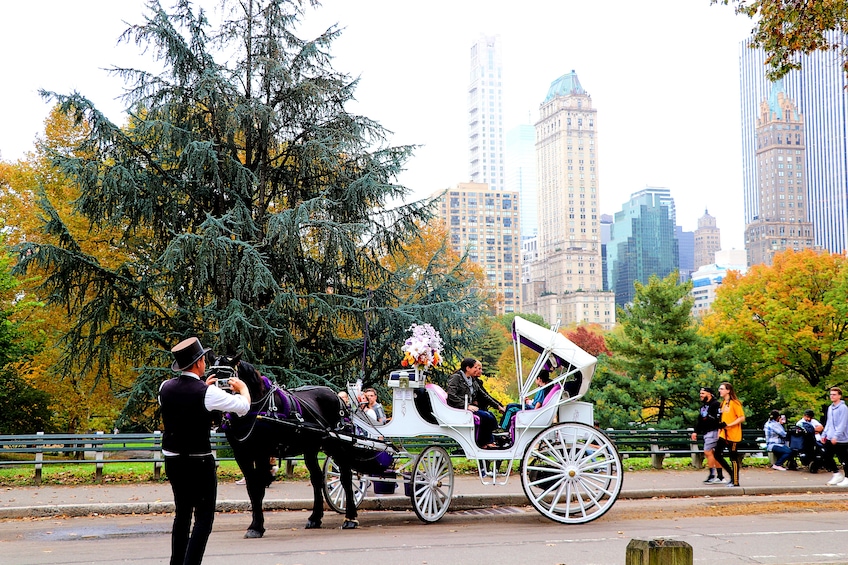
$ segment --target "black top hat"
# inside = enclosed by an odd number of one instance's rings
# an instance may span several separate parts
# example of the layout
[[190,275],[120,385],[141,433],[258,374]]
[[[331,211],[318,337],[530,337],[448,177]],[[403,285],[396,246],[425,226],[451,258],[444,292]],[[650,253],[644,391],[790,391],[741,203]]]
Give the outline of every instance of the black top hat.
[[173,371],[179,372],[189,368],[212,348],[204,348],[197,337],[193,337],[184,340],[173,347],[171,351],[175,359],[171,367]]

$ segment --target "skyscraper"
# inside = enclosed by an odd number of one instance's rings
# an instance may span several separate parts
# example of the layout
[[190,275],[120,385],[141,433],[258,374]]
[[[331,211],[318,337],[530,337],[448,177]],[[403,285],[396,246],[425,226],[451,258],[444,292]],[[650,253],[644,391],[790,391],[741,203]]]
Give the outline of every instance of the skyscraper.
[[782,81],[772,84],[771,92],[767,100],[762,101],[760,117],[757,122],[757,177],[760,188],[758,206],[759,214],[746,225],[745,238],[748,265],[771,264],[774,254],[787,249],[798,250],[813,246],[813,227],[807,218],[807,191],[805,183],[805,136],[804,119],[782,89]]
[[536,125],[537,184],[539,228],[538,239],[540,269],[531,269],[533,279],[527,285],[523,297],[530,301],[525,307],[525,311],[534,311],[550,322],[560,319],[564,323],[594,322],[611,328],[615,321],[611,293],[603,291],[601,248],[598,206],[599,194],[598,190],[597,113],[592,106],[592,98],[582,87],[576,73],[572,71],[553,81],[540,108],[540,117]]
[[522,239],[534,238],[538,233],[537,183],[535,141],[536,135],[535,128],[529,124],[519,125],[507,132],[505,160],[506,172],[506,190],[519,192],[520,204]]
[[505,175],[504,164],[504,144],[502,102],[502,70],[500,41],[499,36],[482,36],[471,46],[471,64],[468,106],[469,110],[469,131],[470,173],[471,181],[475,183],[487,183],[492,191],[504,190]]
[[715,263],[715,253],[721,249],[720,229],[717,227],[716,218],[711,216],[706,209],[704,215],[698,219],[696,231],[694,237],[694,268],[696,269],[702,266]]
[[521,252],[519,207],[518,193],[507,191],[493,191],[486,184],[472,183],[460,183],[442,196],[438,206],[439,215],[448,229],[453,250],[461,255],[467,252],[470,260],[482,266],[492,290],[498,294],[500,299],[493,313],[500,314],[520,311]]
[[676,216],[675,204],[668,188],[648,187],[632,194],[630,200],[623,205],[622,210],[615,213],[611,233],[611,239],[607,246],[608,281],[615,293],[615,305],[622,306],[632,301],[635,295],[634,280],[647,284],[652,274],[662,279],[679,268],[679,247],[675,236]]
[[[799,58],[803,69],[790,72],[783,81],[785,95],[795,104],[804,121],[806,154],[802,177],[806,182],[807,219],[812,223],[814,244],[839,254],[848,247],[848,140],[845,133],[848,128],[848,93],[839,55],[831,52],[816,52]],[[760,188],[757,148],[757,121],[761,115],[761,102],[769,98],[771,86],[765,77],[765,55],[762,49],[750,49],[746,40],[740,46],[740,72],[741,80],[744,212],[746,225],[760,215]],[[827,39],[832,42],[843,43],[839,35],[832,35]]]

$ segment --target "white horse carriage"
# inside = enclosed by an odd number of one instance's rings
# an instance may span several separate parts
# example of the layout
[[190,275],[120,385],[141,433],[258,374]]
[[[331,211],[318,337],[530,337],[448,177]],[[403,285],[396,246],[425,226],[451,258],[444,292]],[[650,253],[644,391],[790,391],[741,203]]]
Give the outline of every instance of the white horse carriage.
[[[570,524],[585,523],[602,516],[615,503],[622,485],[622,465],[615,446],[606,435],[594,427],[593,405],[579,400],[589,388],[597,360],[555,331],[542,327],[516,316],[512,325],[519,399],[532,396],[539,390],[534,381],[541,370],[550,370],[551,379],[545,399],[540,408],[518,410],[510,430],[511,440],[501,449],[482,449],[475,440],[475,419],[471,411],[449,407],[443,388],[425,381],[425,374],[411,370],[393,372],[387,381],[393,392],[392,420],[378,426],[356,406],[352,412],[353,423],[374,441],[356,437],[357,444],[387,451],[395,459],[394,477],[354,475],[355,504],[360,504],[371,481],[394,481],[403,484],[411,499],[414,512],[424,522],[437,522],[448,510],[454,491],[454,474],[450,454],[441,445],[429,445],[416,454],[403,448],[404,438],[445,436],[455,441],[469,460],[476,460],[480,479],[484,484],[503,485],[509,481],[514,462],[519,461],[522,487],[530,502],[541,514],[554,521]],[[324,497],[333,510],[343,513],[345,500],[336,465],[329,457],[325,464]],[[535,353],[535,361],[525,377],[522,365],[522,347]],[[428,395],[432,410],[430,415],[416,403],[416,395]],[[350,390],[351,399],[356,399],[355,390]]]

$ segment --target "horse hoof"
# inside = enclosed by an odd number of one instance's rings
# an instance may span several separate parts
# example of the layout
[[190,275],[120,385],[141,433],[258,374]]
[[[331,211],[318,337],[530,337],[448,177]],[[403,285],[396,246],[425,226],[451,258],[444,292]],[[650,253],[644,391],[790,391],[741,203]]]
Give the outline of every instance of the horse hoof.
[[252,539],[261,538],[264,536],[264,532],[248,529],[250,530],[247,530],[244,536],[245,539]]
[[359,523],[358,520],[352,520],[346,519],[342,525],[342,529],[354,529],[358,528]]
[[316,521],[308,520],[306,524],[305,529],[320,529],[322,524],[321,525],[321,521]]

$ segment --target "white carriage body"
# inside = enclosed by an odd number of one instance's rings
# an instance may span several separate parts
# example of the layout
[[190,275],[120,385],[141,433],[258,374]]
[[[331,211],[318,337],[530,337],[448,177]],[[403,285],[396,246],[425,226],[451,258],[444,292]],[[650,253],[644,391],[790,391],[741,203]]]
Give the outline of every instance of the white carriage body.
[[[481,481],[488,484],[507,484],[514,461],[519,461],[522,485],[530,503],[544,516],[561,523],[585,523],[603,515],[614,503],[620,492],[622,481],[621,461],[613,443],[594,424],[593,404],[580,400],[589,389],[597,360],[553,329],[547,329],[516,316],[513,323],[513,339],[519,400],[533,395],[541,388],[535,384],[537,374],[546,369],[551,377],[543,404],[537,409],[522,408],[515,415],[511,445],[501,449],[483,449],[476,445],[474,416],[471,411],[448,406],[446,392],[436,384],[428,384],[421,370],[394,371],[387,382],[393,393],[392,420],[379,426],[360,410],[356,401],[358,390],[349,387],[354,424],[373,438],[392,440],[424,436],[446,436],[457,442],[468,459],[476,460]],[[439,520],[447,510],[453,493],[453,469],[449,454],[442,446],[430,445],[415,456],[402,449],[401,455],[409,460],[394,473],[409,489],[414,512],[427,523]],[[423,417],[416,407],[415,394],[428,395],[434,424]],[[325,496],[336,511],[341,511],[338,481],[334,480],[331,488],[325,488]],[[538,354],[525,376],[522,366],[522,346]],[[356,500],[361,500],[368,485],[368,477],[360,480]],[[505,473],[499,470],[503,461],[509,461]]]
[[[513,337],[519,398],[532,397],[538,390],[534,380],[541,370],[550,370],[552,392],[542,407],[535,410],[521,410],[515,414],[515,436],[511,446],[504,449],[482,449],[476,445],[473,415],[470,411],[447,406],[445,392],[437,385],[427,383],[425,373],[415,369],[392,371],[387,383],[393,392],[392,418],[387,424],[377,425],[359,410],[354,412],[354,423],[374,437],[398,438],[441,435],[449,437],[458,443],[468,459],[513,460],[521,457],[528,443],[540,431],[555,422],[575,421],[593,426],[593,405],[579,400],[589,388],[597,359],[569,341],[564,335],[516,316],[513,323]],[[414,400],[415,390],[429,395],[434,417],[439,424],[428,423],[417,411]],[[521,347],[527,347],[538,355],[527,375],[523,374]],[[355,398],[356,391],[350,390],[351,397]]]

